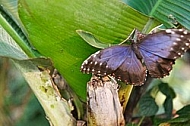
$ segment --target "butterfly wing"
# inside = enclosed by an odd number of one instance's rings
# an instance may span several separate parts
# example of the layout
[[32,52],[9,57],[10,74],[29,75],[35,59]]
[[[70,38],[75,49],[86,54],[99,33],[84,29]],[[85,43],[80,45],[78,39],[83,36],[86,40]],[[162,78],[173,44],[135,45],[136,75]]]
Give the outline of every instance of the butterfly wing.
[[137,86],[143,85],[145,80],[146,80],[146,75],[147,75],[146,71],[146,67],[142,65],[142,64],[139,59],[138,60],[134,52],[132,51],[130,51],[129,55],[121,65],[116,70],[113,74],[113,76],[114,76],[127,84],[127,83]]
[[181,56],[186,50],[190,48],[190,34],[187,30],[181,29],[168,29],[156,33],[147,35],[146,37],[142,39],[140,44],[139,47],[142,50],[146,50],[146,51],[158,56],[162,57],[163,58],[171,59],[175,59]]
[[149,52],[142,50],[141,51],[141,52],[143,56],[144,61],[151,77],[160,78],[165,77],[163,76],[169,75],[169,73],[172,69],[172,65],[173,65],[175,60],[171,59],[166,59],[161,57]]
[[130,46],[125,46],[117,45],[119,46],[115,46],[101,50],[94,54],[93,54],[88,58],[84,61],[81,67],[81,71],[84,73],[90,73],[97,74],[102,76],[109,75],[109,74],[114,76],[124,82],[127,83],[138,85],[140,85],[144,82],[146,75],[146,69],[137,58]]
[[164,77],[165,75],[169,75],[169,73],[171,70],[174,63],[175,59],[183,55],[186,50],[190,48],[190,42],[189,37],[190,39],[190,33],[187,31],[183,29],[169,29],[167,30],[158,32],[158,33],[148,35],[143,39],[139,45],[139,49],[142,55],[146,66],[148,70],[150,75],[157,78]]

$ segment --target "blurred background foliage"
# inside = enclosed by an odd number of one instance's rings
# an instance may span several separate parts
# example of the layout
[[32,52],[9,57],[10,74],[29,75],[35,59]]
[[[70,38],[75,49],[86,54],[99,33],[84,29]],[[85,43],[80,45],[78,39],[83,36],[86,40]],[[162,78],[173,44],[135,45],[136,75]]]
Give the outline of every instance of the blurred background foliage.
[[0,125],[3,126],[49,126],[49,123],[46,118],[44,111],[33,93],[29,87],[27,83],[21,74],[19,70],[17,70],[10,60],[7,58],[0,58],[0,109]]

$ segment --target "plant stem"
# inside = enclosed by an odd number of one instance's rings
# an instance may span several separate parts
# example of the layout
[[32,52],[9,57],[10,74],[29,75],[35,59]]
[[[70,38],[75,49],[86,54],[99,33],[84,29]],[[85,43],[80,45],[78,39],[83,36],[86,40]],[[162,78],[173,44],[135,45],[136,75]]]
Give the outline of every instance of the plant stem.
[[146,116],[143,116],[137,126],[140,126],[145,117]]

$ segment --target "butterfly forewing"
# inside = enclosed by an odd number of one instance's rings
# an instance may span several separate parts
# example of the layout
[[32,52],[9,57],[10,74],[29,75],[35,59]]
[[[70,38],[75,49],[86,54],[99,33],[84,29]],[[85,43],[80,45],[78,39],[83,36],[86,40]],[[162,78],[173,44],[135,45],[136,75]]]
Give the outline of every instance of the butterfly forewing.
[[112,46],[114,47],[107,48],[99,51],[94,54],[93,54],[88,58],[84,61],[81,67],[81,71],[85,73],[92,73],[102,75],[107,75],[113,73],[124,61],[127,56],[129,56],[128,53],[129,53],[127,49],[131,47],[117,46]]
[[141,42],[139,45],[139,49],[141,53],[144,60],[146,66],[149,72],[149,73],[152,77],[161,78],[167,75],[169,75],[169,73],[172,69],[172,65],[174,64],[175,59],[183,55],[186,50],[189,49],[189,43],[190,43],[189,39],[190,37],[190,33],[183,29],[167,29],[169,30],[159,32],[154,34],[147,35]]
[[175,59],[179,57],[188,49],[189,49],[190,41],[189,42],[190,34],[187,30],[181,29],[168,29],[156,33],[147,35],[146,37],[142,39],[140,44],[139,45],[139,50],[144,50],[153,54],[159,56],[163,58],[171,59]]
[[135,54],[132,50],[130,46],[125,46],[117,45],[119,46],[115,46],[108,48],[104,49],[92,55],[84,61],[81,67],[81,71],[85,73],[91,73],[105,76],[106,75],[112,75],[118,79],[119,79],[124,82],[127,83],[133,84],[140,85],[144,82],[146,76],[145,72],[146,70],[145,66],[143,66],[137,58]]

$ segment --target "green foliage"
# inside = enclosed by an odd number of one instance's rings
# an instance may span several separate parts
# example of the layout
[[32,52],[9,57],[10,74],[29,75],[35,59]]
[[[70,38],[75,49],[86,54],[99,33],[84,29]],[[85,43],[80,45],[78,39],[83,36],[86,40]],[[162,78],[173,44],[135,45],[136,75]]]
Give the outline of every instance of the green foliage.
[[[49,124],[47,120],[46,121],[45,116],[46,116],[41,106],[34,95],[32,95],[31,99],[28,103],[24,112],[23,115],[28,115],[26,116],[22,116],[22,118],[14,125],[17,126],[37,126],[35,125],[44,126],[48,126]],[[28,123],[29,122],[31,123]]]
[[138,126],[138,124],[129,123],[125,126]]
[[[169,119],[170,119],[172,115],[173,105],[173,98],[175,98],[175,93],[171,87],[166,83],[164,83],[160,82],[159,84],[153,87],[147,92],[145,93],[147,94],[143,95],[139,102],[139,111],[141,116],[151,116],[155,115],[158,111],[158,106],[156,102],[155,103],[155,99],[152,95],[152,92],[156,94],[158,93],[158,91],[162,92],[166,97],[165,101],[164,101],[163,105],[165,112],[166,117]],[[158,89],[157,91],[154,89]]]
[[158,1],[159,0],[145,0],[147,1],[141,0],[123,0],[125,3],[139,11],[147,15],[149,15],[153,9],[155,5]]
[[190,115],[190,105],[186,105],[188,106],[185,106],[181,109],[176,112],[176,114],[181,115],[179,116],[185,115],[183,116],[188,115]]
[[99,48],[101,49],[106,48],[111,46],[111,44],[104,43],[99,41],[92,33],[85,31],[81,30],[77,30],[77,33],[90,45],[94,47]]
[[185,106],[181,109],[176,112],[177,115],[178,113],[178,117],[170,120],[164,123],[160,124],[160,126],[164,125],[165,124],[170,124],[172,126],[188,126],[190,122],[190,105],[186,105],[188,106]]
[[[177,97],[173,89],[166,83],[164,83],[160,82],[159,84],[154,86],[148,91],[147,91],[145,95],[143,95],[139,102],[138,109],[139,114],[138,116],[146,117],[151,116],[152,120],[154,125],[158,125],[160,126],[168,124],[171,124],[171,126],[179,126],[177,125],[186,126],[190,123],[190,105],[185,106],[181,109],[176,112],[177,117],[173,119],[172,120],[173,104],[173,98]],[[165,111],[162,116],[157,115],[158,110],[158,106],[156,102],[155,101],[155,97],[157,96],[158,92],[162,92],[166,97],[162,105],[163,106]],[[154,95],[152,94],[153,92],[154,94]]]
[[175,94],[174,90],[170,87],[169,86],[167,83],[160,83],[162,84],[158,84],[160,85],[158,86],[160,91],[166,96],[166,98],[163,105],[164,105],[165,115],[166,113],[167,118],[171,119],[170,118],[172,117],[173,103],[173,97],[174,99],[176,95]]
[[158,105],[156,103],[154,98],[147,93],[147,94],[142,97],[139,102],[140,115],[143,116],[152,116],[156,114],[158,110]]
[[[1,86],[0,87],[1,101],[3,101],[4,102],[0,102],[0,125],[11,126],[17,126],[32,125],[32,124],[36,126],[36,125],[40,124],[44,126],[49,126],[48,122],[45,117],[45,114],[41,106],[27,84],[27,83],[24,78],[18,70],[14,66],[10,61],[5,58],[0,58],[0,81]],[[2,80],[3,80],[1,77],[4,76],[4,80],[5,80],[3,84]],[[3,74],[2,71],[6,70],[5,71],[7,72]],[[1,64],[3,60],[4,64]]]
[[174,26],[178,24],[176,23],[180,23],[180,24],[188,29],[190,29],[189,20],[190,22],[190,16],[188,16],[190,12],[190,1],[188,0],[151,0],[145,0],[147,1],[141,0],[122,0],[124,1],[129,5],[143,13],[153,17],[158,20],[163,24],[168,27]]

